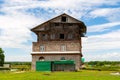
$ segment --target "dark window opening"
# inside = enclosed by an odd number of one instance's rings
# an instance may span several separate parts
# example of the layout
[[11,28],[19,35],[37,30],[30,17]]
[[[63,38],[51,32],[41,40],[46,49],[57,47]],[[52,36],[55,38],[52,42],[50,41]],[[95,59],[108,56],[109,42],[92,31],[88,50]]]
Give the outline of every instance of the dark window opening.
[[45,37],[45,34],[42,34],[43,37]]
[[61,20],[62,22],[66,22],[67,19],[64,15]]
[[64,39],[64,34],[60,34],[60,39]]

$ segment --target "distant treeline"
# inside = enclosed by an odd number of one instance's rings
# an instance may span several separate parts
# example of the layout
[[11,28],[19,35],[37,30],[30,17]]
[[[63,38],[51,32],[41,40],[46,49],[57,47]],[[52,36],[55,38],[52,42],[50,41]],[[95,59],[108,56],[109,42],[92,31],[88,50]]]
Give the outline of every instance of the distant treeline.
[[31,62],[5,62],[5,64],[18,65],[31,65]]
[[99,66],[110,65],[114,65],[112,66],[116,65],[120,65],[120,61],[91,61],[89,62],[85,62],[85,64],[91,65],[95,66],[93,65]]
[[28,70],[26,71],[31,70],[31,62],[5,62],[5,64],[10,64],[10,69],[16,69],[21,71],[22,69],[22,71],[25,70],[25,71]]
[[103,71],[101,70],[108,71],[120,71],[120,61],[89,61],[91,62],[86,62],[84,63],[85,65],[84,69],[91,70],[96,70]]

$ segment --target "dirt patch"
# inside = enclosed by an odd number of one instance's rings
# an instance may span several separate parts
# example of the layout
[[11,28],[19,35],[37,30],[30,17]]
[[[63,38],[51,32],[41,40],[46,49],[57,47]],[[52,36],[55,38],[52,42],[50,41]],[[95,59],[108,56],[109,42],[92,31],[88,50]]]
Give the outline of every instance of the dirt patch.
[[13,72],[16,73],[24,73],[26,71],[19,71],[17,72]]
[[112,72],[114,73],[109,73],[112,75],[120,75],[120,72]]

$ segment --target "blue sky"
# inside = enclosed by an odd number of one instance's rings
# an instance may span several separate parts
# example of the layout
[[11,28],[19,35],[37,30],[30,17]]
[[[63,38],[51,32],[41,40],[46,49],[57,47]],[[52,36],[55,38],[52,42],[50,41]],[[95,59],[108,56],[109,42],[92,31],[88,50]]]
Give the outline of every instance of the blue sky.
[[0,47],[4,48],[5,54],[5,61],[31,61],[31,57],[30,52],[31,52],[32,42],[36,42],[36,35],[30,31],[30,29],[50,19],[63,13],[66,13],[82,21],[86,24],[87,28],[87,33],[85,38],[82,38],[83,46],[83,54],[86,61],[94,61],[96,60],[103,61],[107,60],[112,61],[120,61],[120,11],[120,0],[91,0],[93,1],[87,0],[0,0]]

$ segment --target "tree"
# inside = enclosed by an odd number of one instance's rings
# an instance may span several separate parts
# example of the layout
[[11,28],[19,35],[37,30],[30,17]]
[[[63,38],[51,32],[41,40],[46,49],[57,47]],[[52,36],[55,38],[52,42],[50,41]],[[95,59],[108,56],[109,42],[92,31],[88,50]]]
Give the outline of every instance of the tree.
[[4,62],[4,56],[5,58],[4,54],[4,50],[3,52],[2,48],[0,48],[0,66],[3,66]]

